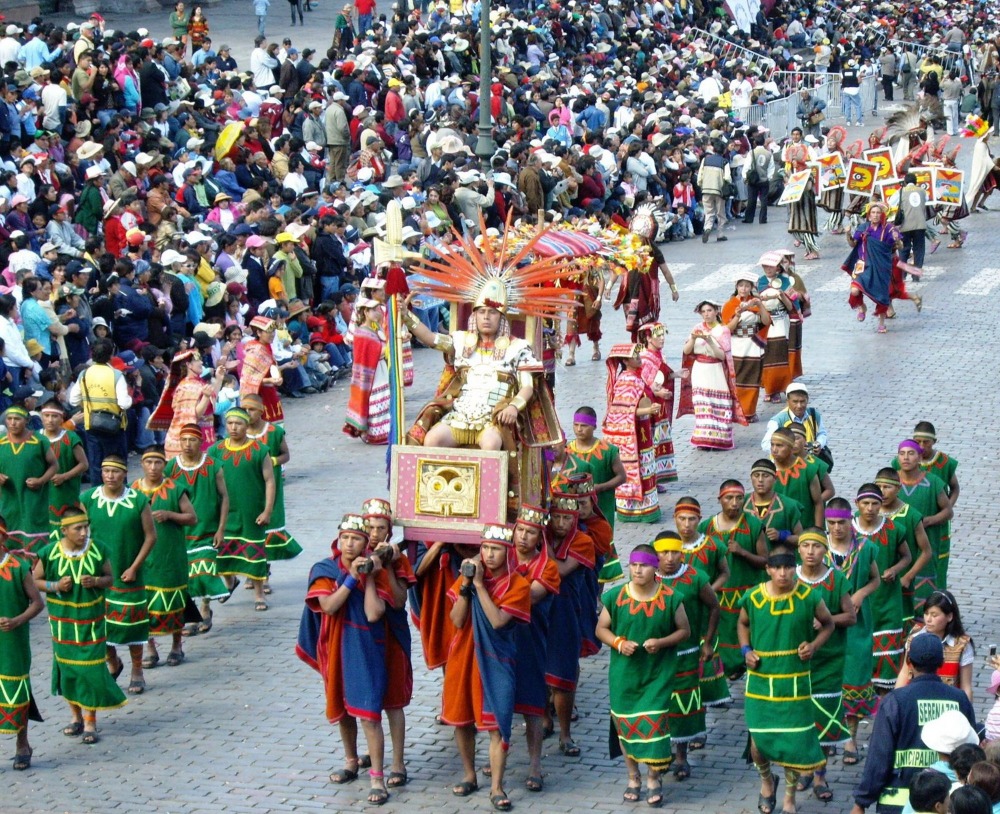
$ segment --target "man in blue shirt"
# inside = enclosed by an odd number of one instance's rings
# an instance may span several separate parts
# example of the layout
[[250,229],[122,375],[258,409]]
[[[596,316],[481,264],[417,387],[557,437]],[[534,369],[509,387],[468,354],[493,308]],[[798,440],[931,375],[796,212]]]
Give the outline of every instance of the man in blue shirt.
[[216,52],[212,48],[212,42],[210,37],[205,37],[202,43],[202,47],[192,55],[192,63],[195,68],[200,68],[210,56],[213,58],[217,56]]
[[780,427],[787,427],[793,423],[802,424],[806,430],[806,442],[818,450],[827,447],[828,437],[819,411],[808,406],[809,396],[806,386],[798,382],[793,382],[786,387],[787,408],[773,416],[768,423],[761,447],[764,452],[769,454],[771,435]]
[[590,94],[587,98],[587,106],[575,119],[576,123],[582,125],[586,131],[591,132],[601,130],[606,126],[607,118],[604,113],[596,107],[596,96]]

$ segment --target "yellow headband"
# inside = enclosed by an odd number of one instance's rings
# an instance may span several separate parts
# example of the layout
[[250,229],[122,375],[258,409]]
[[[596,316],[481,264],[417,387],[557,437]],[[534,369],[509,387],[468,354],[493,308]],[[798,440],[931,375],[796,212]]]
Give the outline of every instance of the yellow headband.
[[80,511],[76,511],[64,517],[60,521],[60,526],[64,528],[66,527],[83,523],[89,523],[89,519],[85,512]]
[[672,534],[668,534],[660,537],[653,541],[653,549],[658,553],[673,551],[682,551],[682,542],[679,536]]
[[127,472],[127,465],[124,464],[118,461],[111,460],[107,460],[102,461],[101,468],[114,468],[122,470]]
[[818,543],[827,548],[829,544],[826,536],[817,532],[811,531],[804,531],[799,535],[798,540],[799,544],[806,542]]
[[166,461],[166,457],[164,453],[155,450],[151,450],[143,453],[140,459],[144,461],[148,459],[156,459]]

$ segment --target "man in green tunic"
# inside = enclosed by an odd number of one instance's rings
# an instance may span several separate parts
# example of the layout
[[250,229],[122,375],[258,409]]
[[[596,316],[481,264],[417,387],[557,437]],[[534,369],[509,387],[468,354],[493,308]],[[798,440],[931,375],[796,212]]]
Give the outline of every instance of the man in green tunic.
[[774,488],[778,494],[790,497],[798,502],[802,508],[802,521],[804,525],[820,527],[823,522],[823,511],[822,490],[817,472],[808,468],[807,462],[794,453],[794,434],[788,428],[780,428],[771,435],[771,458],[775,464],[777,481]]
[[714,644],[720,615],[718,599],[706,575],[685,562],[685,555],[679,535],[671,532],[659,534],[653,545],[659,559],[658,574],[662,582],[679,595],[688,618],[692,633],[691,638],[678,650],[670,708],[670,722],[671,738],[677,753],[672,772],[679,781],[689,778],[691,769],[687,759],[688,744],[698,737],[706,736],[706,714],[702,698],[701,675],[703,666],[715,656]]
[[[828,757],[836,753],[836,747],[850,741],[850,733],[845,723],[843,700],[843,681],[847,632],[857,622],[847,579],[827,562],[828,542],[825,533],[817,529],[807,529],[799,535],[798,548],[801,564],[796,571],[799,582],[807,585],[822,598],[832,616],[835,628],[828,641],[814,656],[810,664],[812,701],[814,706],[815,723],[821,746]],[[815,795],[822,802],[829,802],[833,796],[826,779],[826,764],[811,775],[805,773],[800,780],[796,790],[805,791],[812,787]]]
[[38,550],[47,542],[49,534],[49,483],[57,470],[56,459],[48,445],[28,430],[28,411],[16,405],[9,408],[3,413],[7,434],[0,438],[0,513],[7,521],[11,546],[29,551]]
[[79,504],[82,475],[87,471],[89,465],[81,438],[74,432],[65,428],[66,413],[61,404],[54,398],[42,406],[40,412],[43,428],[36,434],[52,448],[57,464],[57,470],[49,483],[50,537],[58,539],[61,527],[61,518],[67,509],[74,508]]
[[83,494],[80,499],[90,521],[90,533],[110,560],[113,582],[106,594],[107,665],[116,679],[124,667],[116,648],[120,646],[128,646],[131,663],[129,694],[142,694],[146,687],[142,665],[143,647],[149,637],[149,623],[143,565],[156,542],[156,529],[147,497],[126,485],[127,464],[119,456],[109,455],[101,463],[102,484]]
[[577,473],[588,473],[592,476],[600,510],[614,529],[615,521],[615,489],[626,480],[626,474],[620,459],[618,448],[602,439],[596,438],[597,414],[593,407],[583,406],[575,410],[573,428],[575,438],[566,444],[566,459],[562,469],[562,475],[567,476]]
[[601,597],[602,609],[597,625],[597,637],[611,649],[609,676],[611,716],[626,762],[629,779],[623,798],[624,802],[637,802],[641,791],[639,764],[647,765],[647,804],[655,808],[663,803],[661,773],[672,761],[669,710],[676,659],[676,647],[690,636],[690,626],[679,594],[655,579],[658,558],[652,546],[641,544],[632,551],[629,562],[630,582],[608,591]]
[[212,599],[225,601],[231,593],[217,571],[217,549],[222,546],[229,509],[229,496],[220,464],[201,450],[203,433],[199,425],[192,423],[183,426],[179,433],[180,455],[168,463],[167,476],[177,482],[182,483],[196,512],[196,523],[187,528],[186,541],[188,568],[188,592],[192,599],[201,601],[201,623],[187,625],[186,635],[209,632],[213,625],[213,615],[209,604]]
[[133,488],[145,495],[149,501],[156,529],[157,542],[145,563],[144,569],[150,625],[150,636],[147,643],[147,654],[143,661],[144,668],[155,668],[160,660],[154,637],[171,635],[172,639],[171,649],[166,660],[167,666],[177,666],[183,662],[182,633],[184,626],[184,612],[187,602],[188,564],[184,528],[195,524],[196,514],[183,484],[164,478],[166,456],[162,447],[154,446],[147,449],[142,456],[143,477],[133,483]]
[[31,565],[28,558],[13,554],[8,548],[6,526],[0,517],[0,734],[15,734],[16,740],[14,770],[30,769],[32,751],[28,738],[28,722],[33,706],[30,678],[31,654],[28,622],[42,611],[43,603],[31,572]]
[[780,542],[771,549],[766,568],[769,579],[747,592],[743,599],[738,624],[739,643],[747,666],[745,717],[750,736],[749,755],[762,778],[757,808],[763,814],[772,814],[775,809],[778,777],[772,773],[772,762],[784,766],[786,786],[783,810],[795,810],[795,787],[801,773],[822,767],[825,759],[814,723],[809,662],[834,632],[834,622],[821,596],[807,585],[797,580],[795,550]]
[[758,459],[751,467],[750,476],[752,491],[744,503],[744,510],[761,520],[764,525],[764,531],[769,543],[786,542],[790,545],[797,545],[798,535],[802,528],[802,507],[797,501],[790,497],[777,494],[774,487],[777,480],[776,467],[773,461],[766,459]]
[[953,509],[945,485],[938,476],[921,467],[921,446],[916,440],[906,439],[899,444],[897,455],[901,485],[899,497],[903,502],[916,508],[923,516],[923,525],[931,545],[936,574],[934,590],[945,590],[947,586],[947,574],[950,550],[949,522],[953,515]]

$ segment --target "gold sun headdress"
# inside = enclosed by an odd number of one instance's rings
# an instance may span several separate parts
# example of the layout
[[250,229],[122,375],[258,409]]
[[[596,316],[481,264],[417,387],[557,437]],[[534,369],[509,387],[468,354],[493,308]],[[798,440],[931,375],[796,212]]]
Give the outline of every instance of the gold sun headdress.
[[[567,312],[573,307],[577,292],[570,288],[552,286],[556,282],[579,274],[578,270],[563,257],[538,257],[534,250],[549,229],[541,229],[514,253],[511,244],[514,233],[509,218],[499,243],[487,238],[477,245],[473,238],[455,232],[459,250],[446,251],[435,246],[429,246],[437,258],[425,260],[415,270],[424,280],[414,283],[414,288],[449,302],[471,303],[474,308],[485,306],[495,308],[505,315],[518,314],[540,317],[554,317]],[[486,234],[485,222],[480,214],[480,232]]]

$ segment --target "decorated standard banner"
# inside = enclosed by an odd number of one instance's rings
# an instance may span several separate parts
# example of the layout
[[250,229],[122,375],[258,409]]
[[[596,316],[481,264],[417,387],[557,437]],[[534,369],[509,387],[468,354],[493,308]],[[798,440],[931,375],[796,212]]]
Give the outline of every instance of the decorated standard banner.
[[939,205],[945,207],[956,207],[961,204],[964,193],[964,171],[956,168],[934,167],[932,173],[934,196],[934,201]]
[[819,192],[821,194],[829,190],[844,187],[846,183],[846,172],[842,157],[839,153],[832,153],[819,157],[816,162],[818,164],[820,177]]
[[807,185],[813,173],[813,169],[807,169],[792,173],[786,180],[784,188],[777,205],[791,204],[801,200]]
[[928,167],[917,167],[909,169],[909,172],[913,173],[916,178],[916,184],[922,187],[927,192],[927,204],[935,203],[933,175],[932,169]]
[[877,164],[879,167],[876,177],[876,181],[886,180],[892,178],[895,174],[892,159],[891,149],[887,146],[868,150],[863,153],[864,160]]
[[847,192],[855,195],[871,197],[875,190],[876,177],[880,166],[874,162],[856,159],[851,159],[848,170],[846,188]]
[[888,206],[887,218],[891,220],[897,212],[900,198],[900,194],[903,184],[902,179],[894,178],[876,182],[876,197]]

